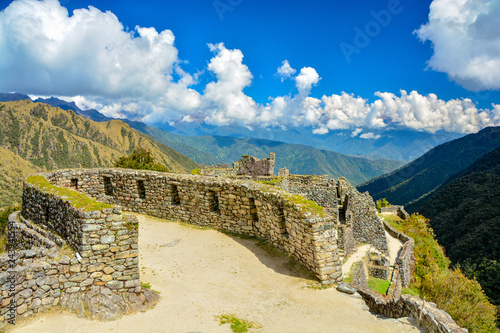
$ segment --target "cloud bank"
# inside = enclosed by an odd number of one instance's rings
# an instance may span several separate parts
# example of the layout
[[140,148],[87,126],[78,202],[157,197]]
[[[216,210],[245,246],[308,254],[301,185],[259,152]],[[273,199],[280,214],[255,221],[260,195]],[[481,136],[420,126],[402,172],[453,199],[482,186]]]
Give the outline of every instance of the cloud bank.
[[470,90],[477,91],[492,89],[500,89],[500,2],[496,0],[435,0],[431,3],[428,23],[420,27],[416,32],[421,41],[431,41],[435,52],[429,61],[429,67],[437,71],[447,73],[450,79]]
[[[249,68],[244,63],[244,55],[239,49],[227,49],[223,43],[207,44],[213,55],[203,72],[188,73],[182,69],[183,60],[178,57],[174,34],[169,29],[159,32],[150,27],[138,27],[128,32],[114,14],[92,7],[76,10],[71,14],[55,0],[18,0],[10,4],[0,15],[0,91],[15,91],[44,96],[55,95],[74,102],[82,109],[95,108],[108,116],[123,117],[123,110],[134,112],[139,118],[148,123],[203,122],[215,125],[237,125],[253,127],[279,126],[283,127],[310,126],[315,134],[322,135],[334,130],[345,129],[353,131],[353,135],[366,139],[377,139],[377,135],[360,129],[382,129],[398,126],[421,131],[435,132],[441,130],[460,133],[475,132],[487,126],[500,125],[500,105],[493,105],[491,109],[478,109],[470,99],[441,100],[434,93],[424,96],[415,91],[400,91],[398,95],[388,92],[376,92],[373,101],[346,93],[327,95],[317,98],[310,96],[311,90],[320,83],[321,77],[313,67],[304,67],[297,71],[286,59],[277,69],[275,77],[281,81],[290,80],[295,83],[295,89],[286,96],[272,96],[266,104],[257,103],[243,91],[252,84],[253,76]],[[420,38],[434,38],[445,14],[439,5],[443,0],[434,0],[430,22],[418,31]],[[193,88],[199,84],[199,75],[212,75],[214,79],[203,87]],[[492,1],[478,18],[497,12]],[[444,66],[437,45],[434,59]],[[464,52],[458,56],[457,69],[464,60]],[[493,82],[498,66],[489,70]],[[456,70],[456,79],[466,77]],[[485,52],[493,57],[496,45],[491,51]],[[491,33],[489,39],[499,38]],[[459,14],[451,11],[452,18]],[[470,11],[479,9],[473,6]],[[459,4],[470,2],[463,0]]]

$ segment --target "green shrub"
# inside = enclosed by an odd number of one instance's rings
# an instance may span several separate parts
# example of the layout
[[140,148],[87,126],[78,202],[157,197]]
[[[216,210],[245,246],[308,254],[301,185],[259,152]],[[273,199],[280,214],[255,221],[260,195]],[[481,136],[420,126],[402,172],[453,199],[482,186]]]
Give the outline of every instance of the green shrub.
[[2,235],[5,233],[8,223],[8,216],[13,212],[21,209],[22,208],[18,205],[14,206],[8,207],[0,211],[0,235]]
[[414,251],[416,259],[416,269],[414,273],[415,281],[409,286],[430,301],[436,303],[439,308],[449,313],[457,324],[468,329],[470,333],[481,332],[498,332],[495,326],[496,309],[489,301],[477,280],[468,279],[459,268],[455,269],[449,269],[450,260],[446,257],[442,248],[434,238],[434,233],[426,218],[418,214],[413,214],[410,218],[398,224],[394,224],[393,227],[411,237],[416,241]]
[[122,156],[116,161],[114,165],[115,167],[132,169],[143,170],[148,170],[164,172],[169,172],[169,169],[165,166],[156,162],[150,150],[147,150],[143,148],[135,148],[130,156]]
[[434,302],[442,309],[449,313],[456,321],[459,325],[468,329],[470,333],[479,332],[496,332],[495,322],[496,310],[494,306],[490,304],[487,297],[482,289],[480,284],[475,280],[469,280],[458,268],[453,270],[438,270],[428,275],[422,281],[420,287],[421,293]]
[[192,175],[200,175],[200,169],[193,169],[191,172]]
[[387,201],[386,197],[381,199],[377,200],[376,203],[377,210],[380,211],[380,208],[385,207],[393,206]]

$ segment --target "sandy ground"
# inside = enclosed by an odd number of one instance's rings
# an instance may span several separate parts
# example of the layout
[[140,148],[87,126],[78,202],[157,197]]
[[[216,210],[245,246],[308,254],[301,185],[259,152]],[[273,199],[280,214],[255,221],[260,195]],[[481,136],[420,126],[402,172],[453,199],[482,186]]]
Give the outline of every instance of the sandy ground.
[[349,273],[351,268],[354,263],[360,260],[365,256],[368,251],[370,247],[370,244],[366,244],[368,245],[363,245],[358,247],[356,252],[355,252],[349,256],[345,263],[343,263],[342,267],[342,271],[344,278]]
[[394,265],[399,251],[402,248],[403,244],[399,239],[393,237],[386,231],[385,231],[388,243],[389,253],[390,265]]
[[250,332],[406,332],[419,332],[406,318],[398,320],[378,317],[370,314],[361,298],[341,293],[332,288],[317,290],[306,287],[310,281],[293,275],[285,266],[285,259],[271,256],[256,245],[256,241],[233,238],[213,230],[203,230],[149,217],[138,215],[140,223],[140,249],[141,281],[150,283],[153,289],[161,292],[161,299],[155,308],[143,313],[136,313],[111,322],[100,322],[79,318],[70,313],[52,311],[18,323],[11,332],[218,332],[231,332],[229,325],[220,325],[216,317],[225,314],[233,314],[239,318],[253,321],[261,326],[257,329],[251,329]]

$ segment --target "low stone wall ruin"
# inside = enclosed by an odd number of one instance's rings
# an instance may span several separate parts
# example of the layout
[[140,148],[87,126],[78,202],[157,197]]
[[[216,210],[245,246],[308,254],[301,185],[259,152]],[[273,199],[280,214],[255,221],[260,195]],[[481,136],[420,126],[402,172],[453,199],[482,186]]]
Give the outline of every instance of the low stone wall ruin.
[[438,309],[434,303],[429,302],[425,302],[418,297],[407,295],[402,295],[393,299],[387,298],[367,288],[358,287],[357,290],[369,308],[371,312],[383,315],[383,316],[393,318],[398,318],[411,316],[417,320],[420,326],[424,327],[429,333],[466,333],[467,331],[456,324],[452,318],[445,311]]
[[294,257],[314,273],[322,283],[333,283],[341,280],[341,266],[337,249],[337,237],[334,218],[326,215],[321,216],[303,204],[295,204],[290,194],[282,190],[250,181],[224,179],[215,177],[206,177],[121,169],[77,169],[73,170],[59,170],[46,175],[57,186],[66,187],[77,186],[77,190],[102,202],[123,206],[124,210],[150,215],[257,237],[267,241]]
[[348,183],[345,179],[341,177],[338,183],[338,189],[344,208],[347,213],[346,218],[346,223],[352,223],[354,238],[361,243],[367,243],[372,245],[384,254],[388,255],[388,247],[387,240],[382,222],[378,216],[375,204],[368,193],[359,193],[355,187]]
[[[153,306],[158,299],[158,294],[141,289],[140,282],[138,248],[138,222],[134,215],[123,215],[119,206],[90,211],[75,208],[66,196],[54,194],[42,189],[37,185],[25,182],[23,192],[23,202],[22,211],[11,214],[8,227],[9,255],[0,258],[2,269],[0,279],[3,283],[0,307],[0,326],[12,318],[11,305],[15,304],[15,316],[26,317],[57,305],[91,317],[106,320]],[[72,248],[61,248],[65,242]],[[117,300],[121,304],[112,306]],[[14,258],[7,256],[14,254]]]

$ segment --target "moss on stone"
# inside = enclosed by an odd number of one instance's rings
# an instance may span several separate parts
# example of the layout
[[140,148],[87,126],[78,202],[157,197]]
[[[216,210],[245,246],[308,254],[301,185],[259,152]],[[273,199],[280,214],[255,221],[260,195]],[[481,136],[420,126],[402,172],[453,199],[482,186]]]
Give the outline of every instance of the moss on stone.
[[44,176],[40,175],[33,175],[26,178],[26,183],[32,185],[41,190],[58,196],[69,201],[71,205],[77,208],[81,208],[85,211],[93,211],[100,210],[104,208],[113,208],[112,205],[99,202],[94,199],[87,196],[81,193],[75,191],[68,188],[64,188],[56,186],[47,180]]
[[319,206],[316,202],[308,200],[299,195],[292,195],[288,198],[293,204],[297,204],[302,206],[306,208],[308,211],[313,212],[320,216],[325,216],[324,209],[323,207]]

